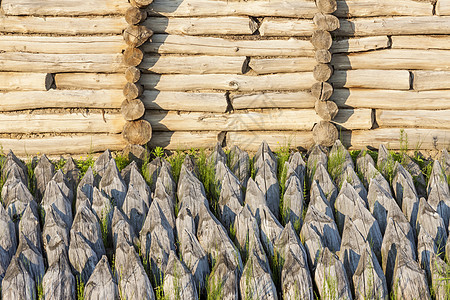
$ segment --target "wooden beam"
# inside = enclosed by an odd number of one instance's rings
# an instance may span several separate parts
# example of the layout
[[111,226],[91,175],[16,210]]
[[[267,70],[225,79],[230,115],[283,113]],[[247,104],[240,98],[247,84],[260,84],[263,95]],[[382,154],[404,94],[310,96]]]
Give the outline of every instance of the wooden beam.
[[450,14],[450,0],[437,0],[436,7],[436,14],[442,16],[449,16]]
[[361,70],[335,71],[330,80],[335,88],[362,88],[381,89],[404,90],[409,90],[410,86],[410,73],[405,70],[367,70],[363,69]]
[[314,57],[314,50],[309,40],[303,40],[292,38],[288,40],[235,40],[213,37],[205,37],[177,35],[156,34],[152,37],[152,41],[143,45],[142,48],[145,52],[149,52],[163,54],[182,54],[226,56],[303,56]]
[[164,148],[168,150],[187,150],[195,148],[195,149],[212,148],[218,143],[216,142],[221,142],[221,137],[220,132],[215,131],[201,132],[184,131],[168,132],[156,132],[154,131],[151,139],[148,145],[152,148],[159,146]]
[[436,110],[432,111],[428,110],[376,110],[376,118],[377,122],[380,127],[401,127],[399,128],[408,127],[420,128],[445,129],[450,129],[450,122],[447,121],[450,120],[450,110]]
[[302,92],[298,92],[284,93],[276,92],[248,94],[231,94],[230,97],[233,109],[237,110],[242,109],[274,108],[289,108],[306,109],[308,108],[313,109],[314,107],[315,98],[308,92],[304,91]]
[[296,36],[305,36],[310,37],[315,30],[315,26],[312,19],[299,19],[277,18],[264,18],[261,25],[259,29],[261,36],[287,36],[291,37]]
[[0,72],[0,91],[45,91],[49,90],[53,82],[53,78],[51,74],[47,73],[29,73],[7,72]]
[[[436,90],[450,90],[450,71],[413,71],[413,89],[417,91]],[[448,93],[446,98],[448,99]]]
[[85,154],[97,152],[102,152],[108,149],[112,151],[121,150],[126,146],[126,142],[123,139],[120,134],[113,134],[109,135],[101,134],[96,134],[92,135],[87,135],[59,136],[32,138],[24,137],[20,139],[16,139],[0,138],[0,144],[5,152],[12,150],[17,155],[23,156],[48,154],[53,155],[80,154]]
[[227,133],[226,141],[227,143],[227,147],[230,148],[233,146],[239,146],[242,150],[256,152],[263,141],[267,142],[272,150],[276,151],[284,147],[289,146],[289,148],[299,148],[302,150],[310,149],[314,144],[313,136],[311,131],[259,131],[237,132],[231,132],[233,131]]
[[371,109],[340,109],[337,114],[332,121],[335,125],[339,128],[350,130],[365,129],[372,129],[374,121],[372,111]]
[[384,109],[392,109],[401,110],[406,108],[411,109],[427,110],[450,109],[450,101],[448,101],[448,91],[427,91],[421,92],[397,90],[379,90],[367,89],[335,89],[331,99],[338,104],[339,107],[344,108],[361,108]]
[[333,56],[331,64],[337,69],[378,69],[391,70],[395,69],[400,70],[450,70],[450,51],[444,50],[416,50],[394,49],[386,49],[382,50],[360,53],[353,53],[346,55],[337,55]]
[[390,45],[389,38],[386,36],[374,36],[372,37],[350,38],[346,38],[338,40],[334,40],[332,46],[330,50],[333,53],[345,53],[360,52],[379,49],[388,48]]
[[185,111],[198,112],[215,112],[222,113],[226,112],[228,105],[225,93],[196,93],[174,92],[162,92],[154,90],[146,90],[142,96],[142,100],[146,109],[155,110]]
[[123,74],[108,74],[86,73],[62,73],[58,74],[55,74],[55,82],[57,89],[90,89],[94,90],[111,89],[123,89],[127,82]]
[[123,99],[122,90],[115,90],[106,89],[102,90],[59,90],[37,91],[28,91],[6,92],[0,93],[0,101],[1,111],[11,111],[48,108],[120,108]]
[[302,72],[313,71],[317,63],[314,58],[304,57],[297,57],[295,58],[251,58],[248,65],[253,70],[258,74],[284,73]]
[[437,49],[450,50],[450,37],[447,35],[418,35],[414,36],[391,36],[392,44],[392,49],[422,49],[426,50],[431,49]]
[[431,2],[420,2],[409,0],[396,0],[394,6],[390,0],[376,0],[376,3],[372,0],[337,0],[337,10],[334,14],[339,17],[345,18],[356,17],[395,16],[429,16],[433,15],[433,6]]

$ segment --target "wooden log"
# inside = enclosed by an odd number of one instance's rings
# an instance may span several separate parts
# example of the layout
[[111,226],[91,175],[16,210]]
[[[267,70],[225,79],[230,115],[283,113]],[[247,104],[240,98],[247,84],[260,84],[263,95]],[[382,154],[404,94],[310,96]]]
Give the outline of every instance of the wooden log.
[[413,89],[417,91],[435,90],[439,90],[450,89],[450,71],[413,71]]
[[397,0],[393,6],[391,0],[377,0],[375,4],[372,0],[337,0],[337,11],[333,14],[341,18],[361,17],[392,16],[429,16],[433,15],[433,6],[431,2],[427,1],[420,2],[412,0]]
[[129,121],[133,121],[138,119],[142,117],[144,115],[145,111],[145,107],[143,103],[140,99],[134,99],[132,100],[125,100],[122,102],[121,109],[121,113],[125,120]]
[[291,73],[255,76],[237,75],[223,75],[219,74],[203,75],[168,75],[142,74],[140,81],[147,89],[154,89],[162,91],[191,91],[214,90],[239,91],[243,92],[266,91],[296,91],[309,89],[315,81],[312,72],[305,72],[301,73]]
[[337,4],[336,0],[315,0],[317,7],[318,8],[320,12],[329,14],[334,13],[337,9]]
[[388,109],[401,110],[406,108],[411,109],[427,110],[450,109],[450,101],[448,101],[448,91],[429,91],[419,92],[411,91],[389,90],[354,89],[353,89],[336,89],[330,99],[334,101],[342,108],[360,108],[383,109]]
[[424,49],[426,50],[431,49],[437,49],[450,50],[450,37],[446,35],[418,35],[414,36],[391,36],[392,44],[392,49]]
[[331,65],[327,64],[317,64],[314,68],[313,75],[316,80],[319,81],[323,82],[329,80],[333,72],[333,68]]
[[315,29],[315,25],[311,19],[298,19],[276,18],[264,18],[261,25],[260,24],[259,31],[261,36],[287,36],[291,37],[298,36],[305,36],[310,37]]
[[330,79],[330,83],[332,83],[335,88],[365,88],[382,89],[405,90],[409,90],[410,86],[410,73],[405,70],[350,70],[346,71],[334,71],[333,75]]
[[373,127],[374,121],[374,117],[371,109],[340,109],[337,114],[332,121],[337,127],[339,129],[345,130],[370,129]]
[[[405,146],[401,144],[400,133],[400,128],[380,128],[373,130],[365,130],[348,132],[344,131],[341,133],[343,144],[351,149],[362,149],[366,147],[378,148],[380,144],[385,144],[389,149],[398,150]],[[438,129],[406,128],[402,130],[404,131],[408,138],[408,146],[410,149],[421,150],[425,150],[436,149],[440,150],[449,148],[450,142],[450,130]]]
[[151,4],[154,1],[152,0],[131,0],[130,2],[133,6],[141,8],[144,8]]
[[125,77],[128,83],[135,83],[139,81],[141,74],[140,70],[137,68],[133,66],[131,66],[127,68],[125,72]]
[[327,14],[320,13],[316,13],[313,19],[314,24],[318,28],[316,29],[327,31],[333,31],[339,28],[339,24],[340,26],[339,20],[336,16]]
[[309,57],[298,57],[294,58],[251,58],[249,62],[248,66],[258,74],[283,73],[302,72],[309,71],[313,71],[316,63],[314,59]]
[[377,51],[362,53],[354,53],[346,55],[335,55],[332,59],[332,63],[335,69],[380,69],[391,70],[395,69],[404,70],[450,70],[450,51],[444,50],[416,50],[394,49],[386,49]]
[[24,15],[27,16],[31,15],[46,16],[76,16],[97,15],[101,16],[110,15],[123,14],[130,4],[125,0],[110,1],[98,0],[85,0],[81,1],[65,0],[49,0],[41,1],[19,0],[2,0],[2,8],[5,15],[12,16]]
[[149,143],[149,147],[153,148],[156,147],[162,147],[168,150],[187,150],[195,148],[196,149],[212,148],[218,143],[216,142],[221,142],[221,136],[220,132],[213,131],[207,132],[202,132],[178,131],[176,132],[153,132],[152,138]]
[[144,56],[143,51],[138,48],[130,47],[126,49],[123,54],[123,59],[124,63],[128,66],[138,66],[142,61]]
[[275,151],[287,146],[290,148],[299,148],[302,150],[310,149],[314,144],[313,136],[311,131],[250,131],[248,132],[227,132],[227,136],[226,139],[228,147],[237,146],[242,150],[256,152],[259,148],[262,141],[266,141],[272,150]]
[[155,0],[148,8],[148,14],[152,16],[179,17],[196,17],[239,16],[246,16],[265,17],[269,16],[280,17],[305,18],[312,18],[318,10],[313,2],[307,0],[295,1],[276,0],[268,1],[227,1],[205,0],[175,0],[171,1]]
[[340,19],[340,28],[335,32],[337,36],[365,36],[388,35],[396,35],[439,34],[450,34],[450,17],[428,16],[417,16],[412,17],[400,16],[399,17],[379,18],[363,18],[347,20],[345,19]]
[[318,63],[324,63],[326,64],[331,62],[332,56],[331,52],[329,50],[323,49],[321,50],[317,50],[315,53],[315,58]]
[[55,82],[57,89],[90,89],[94,90],[113,89],[123,89],[123,88],[127,82],[123,74],[108,74],[86,73],[60,73],[55,75]]
[[450,129],[450,122],[447,121],[450,120],[450,110],[436,110],[432,111],[426,110],[376,110],[376,118],[377,122],[380,127],[398,127],[402,128],[406,127],[421,128],[444,129]]
[[273,108],[291,108],[304,109],[313,108],[315,99],[309,92],[303,91],[305,92],[281,93],[278,92],[272,93],[240,94],[231,94],[230,97],[233,109],[235,110],[244,109]]
[[145,90],[141,98],[146,109],[157,110],[185,111],[202,112],[217,112],[222,113],[226,112],[228,105],[226,95],[225,93],[196,93],[174,92],[163,92],[152,90]]
[[155,131],[223,131],[227,130],[228,115],[224,114],[212,113],[188,112],[160,111],[147,111],[143,118],[149,122]]
[[47,54],[33,53],[11,52],[0,53],[0,71],[32,72],[37,73],[47,72],[51,73],[68,72],[81,72],[106,73],[123,72],[125,69],[121,54]]
[[312,131],[315,144],[326,147],[330,147],[334,145],[339,136],[339,133],[336,127],[332,123],[325,121],[321,121],[316,124],[315,125]]
[[120,133],[125,122],[120,114],[77,113],[59,114],[52,113],[40,114],[13,114],[0,114],[0,133],[22,133],[26,134],[41,133]]
[[53,76],[48,73],[27,73],[5,72],[0,72],[0,91],[46,91],[50,89],[53,82]]
[[46,17],[16,16],[0,17],[0,32],[5,33],[36,34],[38,33],[43,34],[79,35],[88,34],[94,35],[107,34],[121,34],[124,28],[126,28],[127,24],[123,16],[117,17],[91,17],[93,18],[83,17],[76,18],[70,17]]
[[316,112],[323,120],[327,121],[331,121],[337,114],[339,109],[336,103],[332,101],[324,101],[316,100],[314,108]]
[[162,54],[182,54],[226,56],[303,56],[311,57],[314,56],[314,49],[309,40],[302,40],[291,38],[288,40],[232,40],[220,38],[176,35],[155,34],[152,38],[151,42],[147,43],[142,46],[143,51]]
[[128,24],[132,25],[136,25],[144,21],[147,17],[147,11],[145,10],[140,9],[136,7],[131,7],[129,8],[128,8],[125,14],[125,19]]
[[17,155],[30,156],[28,155],[43,154],[61,155],[72,154],[85,154],[98,152],[102,152],[108,149],[112,151],[121,150],[126,146],[126,142],[123,139],[120,134],[93,134],[91,135],[83,135],[44,137],[34,138],[28,138],[24,137],[20,139],[16,139],[0,138],[0,143],[3,147],[4,151],[12,150]]
[[321,30],[317,30],[312,34],[311,41],[311,42],[315,49],[318,50],[326,49],[327,50],[331,48],[332,43],[332,39],[331,34],[327,31]]
[[333,53],[343,53],[360,52],[379,49],[388,48],[390,45],[389,37],[385,36],[372,36],[374,37],[350,38],[346,38],[334,41],[330,50]]
[[142,120],[127,122],[123,128],[122,137],[131,144],[143,145],[149,142],[152,136],[152,128],[149,122]]
[[448,0],[438,0],[436,4],[436,14],[442,16],[449,16],[450,14],[450,1]]
[[247,66],[247,60],[245,56],[234,56],[230,57],[224,56],[146,56],[139,67],[143,72],[151,72],[161,74],[242,74],[245,70]]
[[[170,34],[193,35],[252,35],[258,28],[257,22],[247,17],[239,17],[220,17],[190,18],[160,18],[162,17],[149,18],[141,24],[144,25],[155,33],[166,33]],[[220,27],[216,25],[220,23]]]
[[127,82],[124,87],[123,90],[123,94],[127,100],[131,100],[137,98],[142,95],[144,88],[143,90],[143,86],[138,83],[131,83]]
[[7,52],[21,52],[60,54],[116,54],[121,52],[127,47],[121,36],[75,36],[71,37],[59,36],[38,36],[6,35],[2,35],[0,42],[0,49]]
[[317,82],[312,85],[311,89],[311,93],[314,98],[323,101],[329,100],[333,93],[333,86],[327,82]]
[[123,37],[128,46],[133,47],[138,47],[145,43],[153,34],[153,32],[145,26],[129,25],[125,30],[123,34]]
[[0,101],[1,111],[10,111],[47,108],[119,108],[123,99],[123,95],[121,90],[113,90],[109,89],[99,90],[53,90],[53,89],[46,91],[22,91],[15,92],[0,92]]

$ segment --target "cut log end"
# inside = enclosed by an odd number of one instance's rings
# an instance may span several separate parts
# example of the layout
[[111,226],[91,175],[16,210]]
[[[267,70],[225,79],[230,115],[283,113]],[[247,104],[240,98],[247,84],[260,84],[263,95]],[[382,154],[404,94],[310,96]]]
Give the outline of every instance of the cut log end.
[[332,101],[324,101],[316,100],[315,105],[315,110],[318,115],[324,120],[327,121],[331,121],[337,114],[339,109],[336,103]]
[[320,12],[328,14],[334,13],[337,9],[337,1],[335,0],[315,0],[316,4],[317,7]]
[[311,38],[311,42],[315,49],[318,50],[326,49],[327,50],[331,48],[332,42],[332,38],[331,34],[327,31],[321,30],[318,30],[314,31]]
[[321,49],[323,50],[317,50],[315,53],[315,58],[318,63],[326,64],[331,62],[332,56],[332,55],[330,51],[325,49]]
[[317,99],[323,101],[330,99],[333,93],[333,87],[330,83],[324,82],[318,82],[314,84],[313,85],[311,89],[311,94]]
[[129,66],[137,66],[142,62],[144,54],[143,53],[140,49],[132,47],[130,47],[126,49],[123,54],[124,63]]
[[127,100],[130,100],[138,98],[143,92],[143,86],[137,83],[128,83],[124,86],[123,90],[123,94]]
[[144,21],[147,17],[147,12],[146,10],[142,10],[136,7],[131,7],[126,11],[125,15],[125,19],[128,24],[132,25],[136,25]]
[[313,127],[313,138],[316,144],[318,144],[327,147],[331,147],[339,137],[339,134],[337,129],[336,126],[329,122],[325,121],[321,121]]
[[314,16],[313,21],[314,23],[317,28],[317,29],[327,31],[333,31],[339,28],[340,24],[339,20],[336,16],[327,14],[319,13],[318,13]]
[[130,0],[131,5],[138,8],[144,8],[151,4],[154,1],[152,0]]
[[152,136],[152,128],[149,122],[144,120],[135,121],[127,122],[124,127],[122,134],[125,140],[131,144],[139,145],[143,145],[149,142]]
[[138,47],[145,43],[153,34],[153,32],[145,26],[143,26],[129,25],[125,30],[123,34],[123,37],[128,46],[133,47]]
[[145,107],[143,103],[140,99],[135,99],[131,100],[124,100],[122,103],[121,108],[121,112],[124,119],[128,121],[132,121],[137,120],[143,116],[145,112]]
[[314,78],[318,81],[324,82],[330,79],[332,74],[333,74],[333,68],[331,65],[327,64],[319,64],[315,66],[313,73]]
[[137,68],[133,66],[130,66],[125,72],[125,77],[128,83],[135,83],[139,81],[141,74],[140,70]]

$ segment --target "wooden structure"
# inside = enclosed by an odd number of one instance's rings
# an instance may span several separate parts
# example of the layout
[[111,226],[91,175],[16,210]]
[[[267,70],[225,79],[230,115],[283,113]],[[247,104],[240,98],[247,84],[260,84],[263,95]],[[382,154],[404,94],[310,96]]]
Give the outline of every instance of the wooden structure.
[[233,1],[217,0],[117,0],[113,1],[99,0],[2,0],[0,16],[0,146],[22,154],[41,152],[56,154],[123,149],[128,142],[141,143],[173,149],[213,146],[218,141],[228,146],[237,145],[251,151],[265,138],[273,148],[288,145],[307,149],[314,143],[312,128],[322,120],[334,124],[346,145],[352,148],[375,147],[384,141],[392,148],[399,147],[400,129],[405,129],[410,149],[450,148],[450,0],[427,1],[405,0],[367,0],[272,0]]

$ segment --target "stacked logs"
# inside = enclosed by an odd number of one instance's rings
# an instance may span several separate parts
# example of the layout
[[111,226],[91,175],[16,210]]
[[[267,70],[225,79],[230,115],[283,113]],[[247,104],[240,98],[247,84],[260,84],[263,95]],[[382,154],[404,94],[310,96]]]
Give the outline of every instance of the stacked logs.
[[128,25],[123,34],[123,38],[128,46],[123,54],[124,62],[128,67],[125,73],[126,80],[127,82],[123,90],[123,95],[126,97],[121,106],[121,112],[126,122],[123,129],[123,136],[126,141],[131,144],[143,145],[150,141],[152,134],[152,129],[150,123],[142,118],[145,113],[145,107],[142,101],[139,97],[143,94],[144,87],[138,83],[141,75],[138,65],[142,62],[144,56],[143,52],[139,47],[145,43],[154,33],[145,26],[139,25],[142,22],[146,20],[147,16],[146,6],[152,3],[153,0],[129,0],[132,6],[126,11],[125,18]]
[[311,91],[316,100],[315,103],[315,111],[323,120],[314,126],[313,131],[313,136],[315,143],[325,146],[332,146],[338,138],[338,130],[330,121],[338,114],[338,107],[335,102],[329,100],[333,93],[333,86],[327,82],[331,77],[333,72],[333,68],[330,64],[332,56],[330,50],[332,43],[332,37],[330,32],[339,28],[339,20],[336,16],[332,15],[337,9],[337,5],[336,0],[316,0],[316,5],[319,11],[314,17],[313,20],[316,28],[311,37],[311,42],[315,50],[315,57],[317,64],[314,69],[313,73],[314,77],[317,82],[312,86]]

